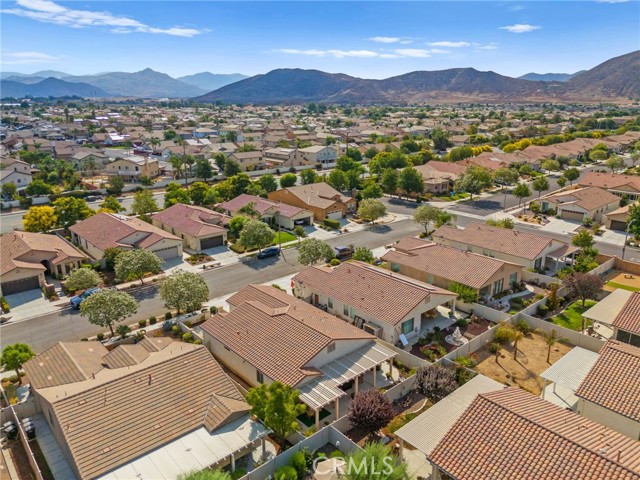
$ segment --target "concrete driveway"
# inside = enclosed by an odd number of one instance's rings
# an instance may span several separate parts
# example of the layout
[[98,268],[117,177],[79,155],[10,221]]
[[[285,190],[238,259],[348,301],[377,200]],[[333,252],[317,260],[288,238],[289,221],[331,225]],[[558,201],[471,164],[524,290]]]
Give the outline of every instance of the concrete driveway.
[[48,314],[58,311],[61,307],[60,302],[53,303],[46,299],[41,291],[36,289],[10,295],[5,297],[10,307],[10,313],[6,315],[13,322]]
[[541,230],[551,232],[565,234],[569,234],[573,233],[576,229],[583,225],[582,223],[577,221],[569,221],[557,218],[550,221],[551,222],[541,228]]

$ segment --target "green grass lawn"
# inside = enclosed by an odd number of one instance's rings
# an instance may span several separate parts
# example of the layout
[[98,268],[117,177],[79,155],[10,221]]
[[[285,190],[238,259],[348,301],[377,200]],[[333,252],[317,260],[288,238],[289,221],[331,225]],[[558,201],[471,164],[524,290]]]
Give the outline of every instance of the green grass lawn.
[[610,281],[606,283],[606,286],[613,287],[611,288],[621,289],[634,292],[640,291],[640,288],[635,287],[618,283]]
[[281,232],[276,232],[276,235],[273,242],[273,245],[277,245],[280,243],[285,243],[293,241],[297,239],[298,238],[289,233],[284,231],[279,231]]
[[443,201],[455,201],[467,198],[470,196],[468,193],[458,193],[454,195],[448,195],[438,196],[434,197],[436,198]]
[[[580,300],[571,304],[561,313],[555,316],[550,319],[553,323],[566,328],[577,331],[580,331],[582,327],[582,314],[598,302],[587,300],[583,308],[582,303]],[[592,323],[588,321],[584,324],[588,327]]]

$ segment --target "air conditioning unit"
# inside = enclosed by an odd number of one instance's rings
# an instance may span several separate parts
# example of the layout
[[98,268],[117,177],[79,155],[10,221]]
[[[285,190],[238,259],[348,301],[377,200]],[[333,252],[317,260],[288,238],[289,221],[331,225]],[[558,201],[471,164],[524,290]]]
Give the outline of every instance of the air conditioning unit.
[[362,327],[364,331],[373,335],[379,338],[381,338],[383,329],[380,327],[374,324],[369,323],[365,323]]

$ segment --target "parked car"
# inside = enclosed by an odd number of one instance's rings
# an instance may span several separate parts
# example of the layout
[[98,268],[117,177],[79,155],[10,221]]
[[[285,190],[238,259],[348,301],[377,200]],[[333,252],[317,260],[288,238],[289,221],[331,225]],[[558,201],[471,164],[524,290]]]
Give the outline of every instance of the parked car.
[[282,250],[278,247],[269,247],[264,249],[258,253],[257,258],[262,259],[272,257],[279,256]]
[[335,258],[336,258],[342,261],[343,260],[349,259],[353,255],[353,251],[351,247],[337,246],[339,247],[334,247],[335,253]]
[[101,290],[102,289],[95,287],[97,288],[92,288],[87,290],[81,294],[73,297],[70,299],[70,303],[73,308],[78,309],[80,308],[80,305],[84,299],[88,298],[91,295]]

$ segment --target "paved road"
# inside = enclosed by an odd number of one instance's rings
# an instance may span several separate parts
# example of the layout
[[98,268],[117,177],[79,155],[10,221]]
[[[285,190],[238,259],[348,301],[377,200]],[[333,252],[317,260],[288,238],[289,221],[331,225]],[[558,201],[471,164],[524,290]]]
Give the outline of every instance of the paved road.
[[[51,314],[0,327],[1,345],[19,342],[29,343],[36,351],[41,351],[59,341],[77,340],[94,335],[104,329],[91,325],[77,310],[66,309]],[[254,259],[203,273],[210,290],[210,298],[216,298],[236,291],[251,283],[265,283],[298,272],[303,268],[297,261],[297,249],[286,249],[284,258],[261,260]],[[377,226],[371,229],[338,236],[327,241],[334,246],[348,243],[373,249],[403,238],[408,235],[416,235],[419,230],[411,220],[402,220],[392,224]],[[162,301],[159,297],[157,285],[149,285],[136,290],[134,296],[139,303],[138,313],[131,318],[132,322],[161,314],[164,310]]]

